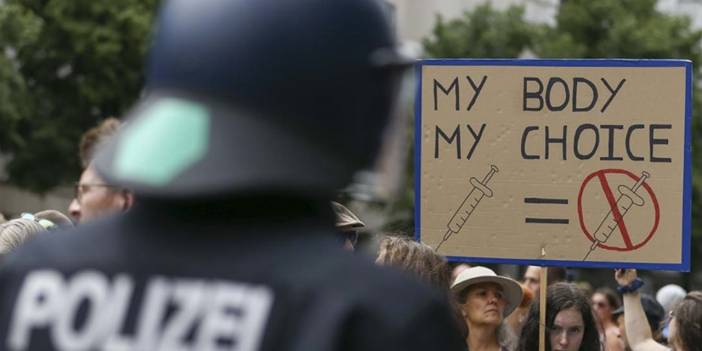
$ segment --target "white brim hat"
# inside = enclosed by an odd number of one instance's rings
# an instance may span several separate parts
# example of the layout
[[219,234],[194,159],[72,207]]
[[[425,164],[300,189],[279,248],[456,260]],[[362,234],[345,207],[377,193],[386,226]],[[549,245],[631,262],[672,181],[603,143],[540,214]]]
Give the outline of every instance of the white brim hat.
[[505,301],[505,306],[503,312],[503,317],[506,317],[513,312],[516,307],[521,303],[523,296],[522,288],[516,281],[510,278],[497,275],[494,271],[488,268],[480,266],[476,266],[464,270],[458,275],[451,286],[451,292],[458,293],[472,285],[486,282],[495,283],[502,287]]
[[365,223],[355,214],[349,209],[341,204],[337,202],[332,201],[331,204],[336,217],[335,225],[337,229],[343,232],[357,230],[365,228]]

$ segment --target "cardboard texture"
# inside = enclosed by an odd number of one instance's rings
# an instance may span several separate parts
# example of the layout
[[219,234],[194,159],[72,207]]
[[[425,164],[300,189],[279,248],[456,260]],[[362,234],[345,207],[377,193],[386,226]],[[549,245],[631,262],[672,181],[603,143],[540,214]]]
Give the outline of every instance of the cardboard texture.
[[475,60],[439,61],[427,60],[418,65],[417,146],[417,238],[454,260],[604,267],[627,267],[689,270],[690,192],[690,65],[689,61],[565,60]]

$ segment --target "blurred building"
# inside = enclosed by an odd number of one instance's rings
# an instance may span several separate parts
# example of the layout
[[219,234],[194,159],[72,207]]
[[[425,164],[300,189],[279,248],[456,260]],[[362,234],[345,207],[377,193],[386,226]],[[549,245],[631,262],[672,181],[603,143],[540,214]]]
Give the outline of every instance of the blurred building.
[[680,16],[689,16],[692,22],[692,27],[698,29],[702,28],[702,0],[658,0],[658,9],[662,12]]
[[[491,3],[494,9],[503,10],[513,5],[519,5],[524,7],[526,20],[535,23],[554,25],[560,3],[567,0],[430,0],[386,0],[394,6],[394,13],[399,36],[417,49],[421,48],[421,40],[430,36],[438,15],[447,20],[461,17],[464,12],[472,10],[476,7],[487,2]],[[665,13],[683,16],[690,16],[694,28],[702,28],[702,0],[658,0],[658,9]]]

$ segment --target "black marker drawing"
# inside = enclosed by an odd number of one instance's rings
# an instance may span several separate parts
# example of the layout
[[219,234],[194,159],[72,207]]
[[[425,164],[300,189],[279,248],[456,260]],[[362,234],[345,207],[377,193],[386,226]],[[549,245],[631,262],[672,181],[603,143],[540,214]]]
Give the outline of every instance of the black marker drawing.
[[[553,198],[533,197],[528,197],[524,198],[524,204],[547,205],[568,205],[569,202],[568,199]],[[525,224],[568,224],[570,223],[569,219],[565,218],[545,218],[525,217]]]
[[620,194],[616,201],[616,210],[619,212],[615,214],[612,208],[602,221],[593,235],[594,241],[583,259],[584,262],[588,257],[600,244],[605,244],[612,234],[618,227],[620,222],[633,205],[643,206],[645,202],[643,198],[637,194],[638,189],[643,185],[645,181],[651,175],[647,172],[643,171],[641,176],[631,189],[623,184],[617,188]]
[[451,235],[459,232],[480,202],[485,196],[492,197],[493,193],[491,189],[486,186],[494,174],[499,171],[495,165],[492,165],[490,170],[481,181],[474,177],[470,177],[470,182],[473,187],[451,218],[447,224],[448,230],[444,235],[440,243],[437,245],[435,250],[438,252],[441,245],[449,239]]
[[525,223],[528,224],[569,224],[569,219],[565,218],[540,218],[526,217],[525,219]]
[[569,203],[568,199],[546,198],[531,197],[528,197],[524,198],[524,203],[533,204],[561,204],[566,205]]

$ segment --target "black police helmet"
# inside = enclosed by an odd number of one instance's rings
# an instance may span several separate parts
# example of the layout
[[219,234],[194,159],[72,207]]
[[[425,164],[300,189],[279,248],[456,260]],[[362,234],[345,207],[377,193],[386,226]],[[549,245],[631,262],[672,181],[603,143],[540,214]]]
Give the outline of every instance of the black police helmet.
[[210,196],[233,192],[282,191],[328,193],[348,183],[355,171],[369,165],[378,150],[403,70],[413,62],[399,55],[385,6],[373,0],[172,0],[165,3],[160,13],[148,62],[146,96],[132,111],[124,128],[96,159],[96,169],[111,182],[128,187],[145,196],[166,197]]

